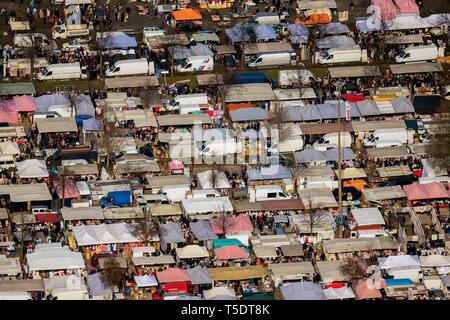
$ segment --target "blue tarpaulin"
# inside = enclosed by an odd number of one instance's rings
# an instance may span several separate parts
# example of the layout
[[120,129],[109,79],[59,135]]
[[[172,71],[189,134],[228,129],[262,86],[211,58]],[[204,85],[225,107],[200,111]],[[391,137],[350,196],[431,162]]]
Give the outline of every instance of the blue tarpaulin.
[[237,43],[250,41],[250,37],[249,36],[243,28],[239,26],[235,26],[234,28],[228,29],[225,30],[225,33],[229,39],[232,43]]
[[213,242],[213,248],[220,248],[233,245],[241,247],[245,247],[244,246],[239,240],[234,238],[229,238],[231,239],[214,239]]
[[254,28],[254,32],[256,37],[256,40],[259,41],[263,40],[265,41],[276,40],[276,35],[271,25],[260,25]]
[[386,279],[386,282],[387,286],[392,286],[407,285],[411,285],[415,283],[409,279],[405,278],[403,279]]
[[102,131],[103,129],[103,125],[102,121],[94,118],[89,118],[91,119],[83,120],[83,124],[84,130],[88,132],[93,131]]
[[[106,49],[124,49],[137,47],[137,42],[135,38],[127,35],[125,33],[119,32],[115,32],[103,36],[103,48]],[[99,38],[98,41],[101,45],[102,38]]]
[[295,24],[288,24],[287,27],[289,31],[290,35],[290,39],[292,44],[306,44],[309,36],[309,31],[306,26]]

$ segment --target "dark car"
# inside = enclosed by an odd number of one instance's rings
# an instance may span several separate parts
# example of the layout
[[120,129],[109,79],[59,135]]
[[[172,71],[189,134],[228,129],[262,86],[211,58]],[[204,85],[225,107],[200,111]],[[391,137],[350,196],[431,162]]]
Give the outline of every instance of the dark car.
[[410,184],[417,180],[417,178],[413,175],[407,175],[409,176],[396,177],[392,177],[378,184],[380,185],[377,186],[382,187],[393,186],[397,185],[402,186]]
[[[342,197],[343,201],[349,201],[348,197],[350,193],[351,195],[351,201],[356,201],[360,199],[363,193],[354,187],[343,187],[342,190]],[[338,197],[338,194],[339,190],[337,189],[336,188],[333,192],[333,194],[337,200]]]
[[188,33],[196,32],[202,30],[202,28],[201,26],[190,23],[180,23],[176,26],[176,30],[177,32]]
[[229,70],[234,69],[236,69],[236,65],[237,66],[235,57],[232,55],[225,55],[224,58],[224,62],[225,68]]

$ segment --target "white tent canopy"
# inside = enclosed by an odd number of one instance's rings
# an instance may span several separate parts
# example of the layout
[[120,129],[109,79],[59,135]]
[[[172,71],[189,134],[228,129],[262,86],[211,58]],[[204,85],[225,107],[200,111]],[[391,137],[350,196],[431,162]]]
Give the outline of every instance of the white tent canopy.
[[[231,186],[224,172],[222,171],[214,170],[214,174],[212,170],[207,170],[202,172],[197,173],[197,177],[199,182],[199,186],[203,189],[231,189]],[[213,187],[213,183],[214,181],[214,185]]]
[[16,164],[18,175],[21,178],[44,178],[49,177],[48,171],[45,162],[41,160],[35,159],[29,159],[21,162],[17,162]]
[[68,247],[62,247],[60,242],[58,246],[52,246],[51,248],[43,247],[37,247],[33,253],[28,253],[26,257],[27,258],[28,270],[29,272],[34,271],[47,271],[56,270],[79,269],[84,269],[85,265],[82,254],[81,252],[75,252],[71,251]]
[[203,293],[205,299],[210,300],[216,297],[220,297],[226,299],[225,297],[229,297],[234,300],[237,300],[236,295],[233,289],[226,287],[215,287],[209,290],[204,290]]
[[351,210],[351,212],[355,219],[358,226],[379,225],[384,225],[385,223],[384,219],[379,209],[377,208],[355,208]]
[[229,212],[233,212],[234,209],[231,202],[228,197],[215,197],[213,198],[191,199],[183,199],[182,203],[184,211],[187,215],[202,214],[212,213]]
[[138,288],[145,287],[154,287],[158,286],[158,283],[155,276],[143,275],[141,276],[134,276],[134,280]]
[[76,241],[79,246],[83,246],[104,244],[119,243],[133,243],[140,242],[140,240],[131,234],[132,230],[132,225],[125,223],[120,223],[116,224],[111,224],[89,225],[82,225],[73,227],[73,231]]
[[10,141],[6,141],[4,142],[0,142],[0,148],[1,154],[7,154],[16,155],[20,154],[20,150],[17,144],[17,143]]
[[421,267],[445,267],[450,266],[450,256],[436,255],[431,255],[427,256],[420,256],[420,261]]
[[328,300],[336,300],[348,299],[352,299],[356,298],[351,288],[347,287],[342,287],[340,288],[332,288],[324,289],[324,292],[327,297]]
[[53,199],[49,191],[47,183],[37,183],[35,184],[31,184],[9,185],[0,185],[0,194],[2,195],[9,194],[10,198],[12,202],[16,202],[47,201]]
[[194,245],[187,245],[187,246],[180,248],[176,248],[176,253],[179,259],[189,259],[204,258],[208,258],[209,256],[208,250],[204,246]]
[[419,257],[417,256],[406,255],[402,256],[390,256],[386,258],[380,258],[379,261],[380,268],[383,269],[401,268],[410,267],[420,267]]

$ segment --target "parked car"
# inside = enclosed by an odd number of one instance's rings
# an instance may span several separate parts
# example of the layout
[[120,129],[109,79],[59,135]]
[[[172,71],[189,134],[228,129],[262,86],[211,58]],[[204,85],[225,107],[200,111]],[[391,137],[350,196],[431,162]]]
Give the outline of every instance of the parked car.
[[189,33],[196,32],[202,30],[202,28],[201,26],[190,23],[179,23],[176,27],[176,32],[179,33]]
[[235,59],[234,55],[225,55],[224,58],[224,62],[225,68],[229,70],[233,70],[236,69],[237,64],[236,61],[236,57]]

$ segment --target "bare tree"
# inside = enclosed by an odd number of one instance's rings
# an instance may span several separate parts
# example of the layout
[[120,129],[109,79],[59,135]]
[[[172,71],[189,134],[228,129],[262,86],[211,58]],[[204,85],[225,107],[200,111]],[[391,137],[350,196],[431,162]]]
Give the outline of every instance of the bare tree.
[[61,198],[62,196],[61,203],[61,208],[63,208],[65,207],[65,203],[66,185],[66,179],[68,172],[67,173],[67,168],[64,166],[60,166],[58,169],[58,175],[60,183],[61,193]]
[[283,106],[282,107],[282,102],[277,99],[273,103],[270,117],[269,119],[269,123],[271,127],[277,130],[278,138],[278,143],[283,143],[291,137],[292,133],[292,126],[288,123],[286,123],[288,119],[288,113],[287,115],[288,108]]
[[121,136],[118,129],[115,125],[115,119],[111,122],[107,120],[110,116],[112,114],[108,112],[103,119],[103,127],[104,131],[97,142],[98,142],[98,147],[105,153],[106,157],[106,168],[109,169],[110,163],[110,156],[116,152],[120,151],[121,144],[119,139]]
[[213,85],[217,85],[217,93],[223,110],[225,109],[225,105],[228,94],[231,88],[230,86],[231,82],[231,74],[227,72],[228,73],[220,74],[215,74],[215,84]]
[[229,217],[225,211],[226,210],[222,210],[216,217],[214,220],[211,220],[212,225],[218,230],[220,231],[220,236],[224,236],[231,230],[234,225],[234,224],[233,220]]
[[426,152],[432,157],[432,165],[442,170],[450,172],[450,102],[444,99],[443,98],[439,111],[440,112],[433,115],[433,121],[437,123],[431,128],[428,131],[429,136],[428,137],[429,144],[427,144]]
[[139,220],[136,224],[132,225],[131,234],[135,237],[141,240],[147,246],[149,245],[156,235],[157,236],[159,233],[159,223],[152,219],[149,219],[147,214],[146,213],[146,218],[144,219]]
[[101,278],[104,285],[110,287],[119,286],[121,281],[123,278],[125,274],[125,269],[121,268],[120,264],[117,260],[112,257],[112,258],[107,259],[104,264],[104,268],[102,271],[102,278]]
[[367,274],[367,264],[364,259],[360,257],[355,255],[355,256],[345,258],[343,264],[339,267],[340,271],[348,280],[352,281],[360,279],[366,278]]

